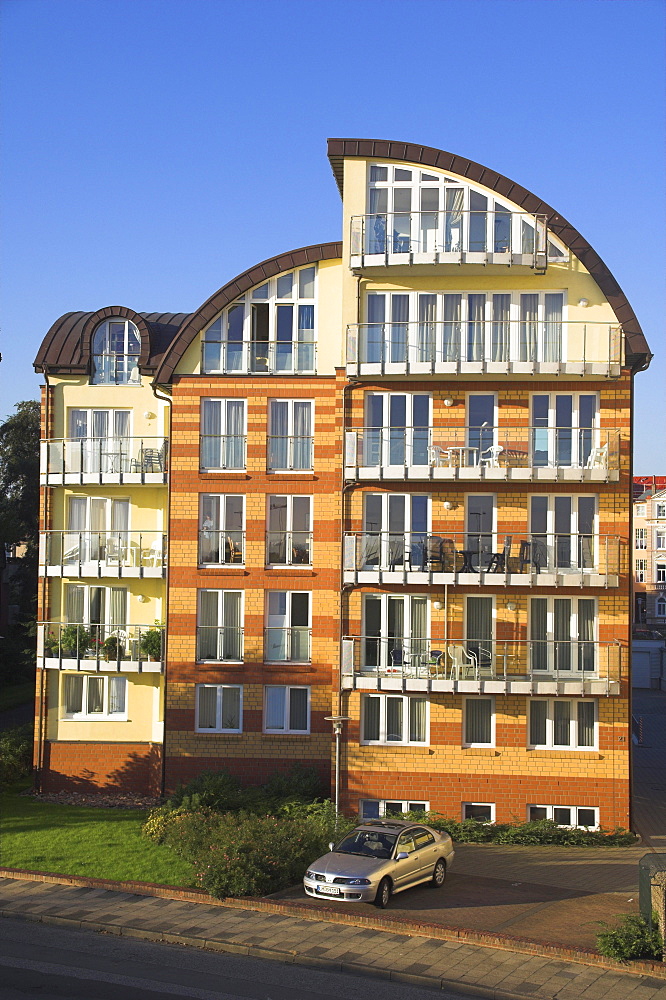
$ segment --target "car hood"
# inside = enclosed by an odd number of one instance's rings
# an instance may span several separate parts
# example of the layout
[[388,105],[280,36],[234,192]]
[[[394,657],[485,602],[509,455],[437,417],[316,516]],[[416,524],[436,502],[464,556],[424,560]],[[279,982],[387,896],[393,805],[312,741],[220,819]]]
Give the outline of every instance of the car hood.
[[362,877],[370,878],[388,864],[390,859],[378,859],[367,856],[362,856],[336,852],[329,852],[308,866],[308,869],[321,874],[333,876]]

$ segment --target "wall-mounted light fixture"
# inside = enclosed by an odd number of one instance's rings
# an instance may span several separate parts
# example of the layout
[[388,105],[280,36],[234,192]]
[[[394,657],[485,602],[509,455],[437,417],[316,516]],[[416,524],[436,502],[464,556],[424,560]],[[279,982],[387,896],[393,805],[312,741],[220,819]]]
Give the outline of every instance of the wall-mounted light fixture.
[[514,601],[511,601],[507,602],[506,606],[509,611],[515,611],[517,606],[515,602]]
[[588,306],[590,301],[586,298],[580,298],[578,301],[578,306],[583,308]]
[[145,419],[150,420],[155,418],[156,414],[150,411],[146,411],[143,415]]
[[450,407],[454,404],[454,400],[450,397],[446,397],[443,401],[446,407]]
[[141,603],[147,603],[150,599],[144,595],[139,595],[137,600]]
[[455,501],[445,500],[443,504],[444,509],[448,511],[456,509],[458,505]]
[[442,601],[437,600],[433,602],[433,608],[438,611],[443,609],[443,605]]

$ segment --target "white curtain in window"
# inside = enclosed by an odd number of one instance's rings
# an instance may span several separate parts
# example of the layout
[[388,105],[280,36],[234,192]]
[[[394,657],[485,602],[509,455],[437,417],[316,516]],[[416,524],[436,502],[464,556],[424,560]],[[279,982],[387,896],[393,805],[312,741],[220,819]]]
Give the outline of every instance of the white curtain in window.
[[127,622],[127,590],[124,588],[117,588],[115,587],[111,589],[110,614],[110,623],[113,628],[126,628]]
[[457,361],[460,357],[461,345],[461,294],[445,294],[443,305],[443,327],[442,360],[446,362]]
[[520,294],[520,323],[519,356],[520,361],[528,361],[533,362],[537,360],[538,298],[538,294]]
[[411,597],[411,650],[413,655],[421,659],[428,653],[427,618],[427,599],[423,597]]
[[199,590],[198,645],[198,658],[203,660],[210,659],[218,659],[218,624],[219,592],[214,590]]
[[594,732],[595,706],[593,702],[579,702],[577,706],[578,728],[578,745],[590,747],[594,746]]
[[83,708],[83,675],[69,675],[65,674],[63,680],[63,696],[64,712],[69,715],[82,713]]
[[[85,534],[87,514],[87,499],[83,497],[70,497],[68,507],[68,530],[63,536],[62,557],[64,563],[76,563],[80,559],[85,562],[88,557],[87,539]],[[57,562],[59,553],[53,550],[50,554],[50,562]],[[55,540],[58,536],[54,534],[51,538]]]
[[484,332],[485,326],[484,322],[486,297],[482,294],[469,294],[468,299],[467,348],[467,361],[480,361],[484,359]]
[[[532,598],[530,608],[530,627],[532,666],[533,670],[548,670],[547,624],[547,598]],[[534,740],[531,742],[539,742]]]
[[555,650],[555,667],[559,670],[571,670],[571,599],[554,599],[554,628]]
[[557,699],[553,704],[554,716],[553,727],[554,729],[553,742],[555,746],[569,746],[571,742],[570,724],[571,722],[571,703]]
[[204,399],[202,404],[201,421],[201,468],[218,468],[222,467],[221,454],[221,409],[222,403],[218,400]]
[[434,294],[424,294],[419,296],[418,305],[419,320],[418,331],[418,339],[416,347],[416,361],[430,363],[434,361],[434,349],[435,341],[437,300]]
[[457,189],[448,188],[446,192],[445,235],[445,252],[460,252],[462,248],[463,208],[464,190],[461,188]]
[[286,687],[280,687],[268,686],[265,690],[265,707],[266,711],[265,728],[268,730],[275,730],[280,731],[285,728],[284,721],[286,697]]
[[401,742],[403,739],[403,701],[402,697],[386,697],[386,738],[388,742]]
[[241,469],[245,467],[244,450],[244,400],[228,400],[226,406],[227,427],[226,448],[226,453],[224,467],[230,469]]
[[491,356],[493,362],[504,362],[509,360],[510,308],[511,295],[507,294],[495,294],[492,298],[492,333]]
[[241,691],[239,687],[221,687],[221,728],[227,730],[241,730],[240,704],[240,699]]
[[83,623],[84,617],[84,612],[85,590],[83,586],[78,585],[66,584],[66,617],[68,622],[73,623]]
[[544,307],[544,327],[543,360],[549,362],[554,362],[562,360],[562,325],[563,297],[562,293],[546,293]]
[[584,670],[594,670],[595,664],[594,631],[596,606],[594,599],[579,599],[578,604],[578,668]]
[[288,431],[289,405],[286,400],[272,400],[270,404],[269,469],[288,469],[288,464]]
[[241,659],[242,642],[241,631],[241,592],[225,591],[223,595],[223,638],[222,659]]
[[199,729],[217,729],[217,705],[219,688],[216,686],[208,686],[200,685],[198,688],[198,725]]
[[103,711],[103,699],[104,677],[100,676],[87,676],[87,714],[101,714]]
[[311,403],[307,401],[294,401],[294,435],[293,458],[293,468],[299,470],[312,468],[312,450]]
[[409,712],[410,718],[409,723],[410,727],[409,738],[411,742],[426,742],[426,705],[427,703],[425,698],[409,698]]
[[407,351],[409,308],[409,296],[393,294],[391,298],[391,325],[389,361],[404,364],[407,359]]
[[298,341],[296,363],[297,371],[314,371],[314,305],[298,305]]
[[127,679],[123,677],[110,676],[108,681],[109,685],[109,705],[108,710],[109,714],[124,714],[126,710],[126,697]]

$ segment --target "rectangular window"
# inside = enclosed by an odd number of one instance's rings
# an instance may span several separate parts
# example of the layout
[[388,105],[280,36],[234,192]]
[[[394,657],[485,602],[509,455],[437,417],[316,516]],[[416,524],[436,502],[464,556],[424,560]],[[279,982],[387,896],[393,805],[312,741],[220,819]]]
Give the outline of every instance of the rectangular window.
[[202,494],[200,498],[199,529],[199,565],[242,565],[245,559],[245,498],[241,495],[226,495]]
[[242,733],[242,699],[243,689],[241,685],[230,685],[198,684],[196,690],[195,732]]
[[656,583],[666,583],[666,563],[656,563]]
[[359,815],[361,819],[378,819],[387,816],[394,816],[409,812],[416,812],[420,813],[429,811],[430,803],[427,801],[361,799],[359,803]]
[[574,670],[594,672],[597,668],[597,644],[595,640],[596,618],[596,603],[594,599],[582,598],[532,598],[530,602],[529,649],[531,670],[555,673],[570,672]]
[[635,549],[647,549],[647,528],[635,528]]
[[564,700],[559,698],[550,700],[532,699],[529,704],[529,720],[528,724],[529,746],[534,748],[588,750],[597,748],[597,731],[596,702],[592,700]]
[[127,719],[127,678],[115,675],[92,674],[62,674],[61,694],[62,718],[74,720],[98,720],[123,721]]
[[492,747],[495,743],[495,720],[493,698],[465,698],[464,709],[464,721],[463,744],[467,746]]
[[313,450],[314,406],[313,401],[297,399],[285,400],[269,400],[268,471],[304,471],[313,469]]
[[666,518],[666,502],[657,502],[655,505],[655,518]]
[[635,517],[646,517],[646,504],[638,504],[635,508]]
[[243,591],[233,591],[201,589],[198,594],[197,645],[197,660],[203,660],[243,662]]
[[660,550],[666,549],[666,529],[657,529],[655,533],[655,549]]
[[310,687],[280,686],[267,685],[264,689],[264,733],[308,733],[310,728]]
[[385,668],[389,673],[412,674],[416,677],[423,665],[430,662],[430,641],[428,637],[428,599],[423,596],[396,596],[389,594],[377,595],[371,594],[363,596],[363,668]]
[[246,460],[246,401],[242,399],[207,399],[202,399],[201,416],[200,449],[200,466],[202,470],[241,470],[245,468]]
[[531,822],[547,820],[554,822],[559,826],[571,828],[589,829],[593,830],[599,827],[599,811],[597,807],[587,807],[544,805],[527,805],[527,819]]
[[407,744],[426,745],[429,741],[428,700],[423,697],[396,695],[364,695],[363,700],[363,721],[361,742],[365,744]]
[[635,578],[636,582],[642,583],[646,582],[647,568],[647,559],[643,558],[637,558],[635,561]]
[[297,662],[309,662],[311,655],[310,649],[311,635],[311,593],[305,592],[266,591],[266,611],[267,615],[265,645],[265,659],[270,662],[282,661]]
[[297,565],[310,566],[312,562],[312,496],[273,495],[268,499],[267,565]]
[[489,823],[494,823],[495,819],[495,803],[470,803],[466,802],[462,804],[462,816],[463,820],[474,820],[478,822]]

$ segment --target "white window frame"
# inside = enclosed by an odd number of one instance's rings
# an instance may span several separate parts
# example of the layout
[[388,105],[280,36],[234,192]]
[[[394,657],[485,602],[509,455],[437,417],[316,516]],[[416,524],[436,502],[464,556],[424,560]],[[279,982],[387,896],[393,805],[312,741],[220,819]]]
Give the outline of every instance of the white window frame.
[[[266,496],[266,565],[280,568],[286,566],[293,568],[311,569],[313,564],[313,536],[314,514],[314,499],[313,495],[274,493]],[[296,534],[309,534],[308,556],[308,562],[298,562],[294,560],[293,529],[293,506],[296,499],[300,500],[307,499],[309,503],[309,531],[296,531]],[[282,497],[286,499],[286,525],[284,529],[271,529],[270,525],[271,499]],[[270,535],[285,535],[285,562],[271,562],[270,557],[271,552]]]
[[[470,748],[494,748],[496,745],[496,709],[494,696],[472,696],[463,698],[462,715],[463,739],[463,747]],[[467,703],[477,703],[482,701],[490,703],[490,714],[491,736],[490,742],[473,742],[468,739],[467,708]]]
[[[268,436],[267,471],[271,474],[277,473],[302,474],[310,474],[314,471],[315,459],[314,451],[315,443],[315,400],[311,398],[303,398],[299,397],[287,398],[268,398]],[[306,468],[293,468],[293,443],[296,436],[294,432],[294,410],[296,404],[307,404],[310,408],[310,465]],[[279,403],[287,403],[287,432],[285,436],[287,441],[287,455],[292,457],[291,465],[287,460],[286,466],[272,466],[271,459],[272,438],[280,436],[274,434],[273,427],[274,420],[273,405]]]
[[[529,536],[534,545],[533,535],[544,537],[548,551],[546,567],[541,568],[548,572],[567,572],[567,567],[558,566],[557,538],[563,535],[570,539],[571,567],[574,571],[582,572],[584,560],[579,558],[581,554],[580,545],[580,538],[591,538],[591,547],[592,565],[584,568],[591,572],[598,564],[598,555],[600,551],[599,534],[599,495],[589,494],[531,494],[528,511]],[[594,501],[593,525],[591,535],[579,531],[579,505],[580,501],[591,497]],[[556,529],[556,500],[563,496],[571,502],[571,508],[568,531],[562,532]],[[547,499],[546,532],[536,531],[533,522],[533,508],[532,499],[537,496]]]
[[[433,397],[431,392],[392,391],[370,390],[364,394],[364,435],[379,434],[379,468],[395,468],[391,463],[391,429],[404,429],[404,463],[398,467],[412,468],[424,468],[429,462],[433,407]],[[425,449],[423,464],[414,465],[414,401],[416,397],[426,397],[428,401],[427,445]],[[390,422],[391,399],[405,396],[405,427],[393,428]],[[382,398],[382,426],[370,426],[371,401],[376,398]],[[363,464],[368,465],[366,450],[370,450],[370,437],[364,444]],[[425,429],[419,424],[419,432]]]
[[535,808],[544,809],[548,812],[545,818],[554,822],[554,811],[561,808],[570,809],[573,815],[578,819],[578,809],[594,810],[595,818],[595,826],[585,826],[577,823],[569,825],[557,824],[563,829],[572,829],[595,830],[599,828],[599,808],[590,806],[571,806],[566,804],[558,805],[547,805],[540,803],[528,803],[526,809],[526,818],[528,822],[535,821],[530,819],[530,809]]
[[654,516],[659,519],[666,518],[666,502],[655,502],[655,512]]
[[639,503],[641,504],[636,504],[634,513],[636,517],[646,517],[646,503]]
[[635,581],[638,583],[645,583],[646,581],[648,565],[647,564],[648,562],[646,558],[636,558],[635,563]]
[[[63,610],[63,623],[70,624],[83,624],[88,628],[92,626],[106,626],[112,630],[125,628],[129,625],[128,621],[117,623],[110,623],[111,609],[111,597],[112,591],[123,591],[125,595],[125,618],[130,619],[130,590],[126,587],[109,584],[89,584],[74,582],[66,582],[62,588]],[[67,613],[68,603],[68,594],[75,589],[81,589],[83,593],[83,620],[79,622],[70,622]],[[90,607],[92,591],[103,591],[103,621],[94,623],[90,621],[91,615]]]
[[[533,644],[546,641],[547,666],[543,671],[534,667],[536,673],[550,673],[555,670],[556,644],[560,642],[568,643],[570,652],[569,658],[570,666],[565,672],[563,667],[558,668],[572,677],[587,672],[592,675],[598,667],[598,600],[594,597],[557,596],[535,595],[531,592],[528,607],[528,643]],[[594,601],[594,637],[590,640],[579,640],[579,605],[581,601]],[[555,638],[555,600],[570,600],[569,632],[569,639]],[[533,637],[532,629],[534,600],[543,600],[547,601],[546,612],[546,638],[542,639]],[[581,646],[585,653],[585,643],[593,643],[594,663],[594,670],[585,671],[579,667]]]
[[[420,594],[378,593],[362,594],[362,635],[367,638],[376,638],[378,645],[378,660],[379,668],[385,670],[393,665],[389,649],[391,639],[402,639],[402,648],[409,656],[411,652],[411,640],[414,639],[417,644],[428,645],[431,628],[430,621],[430,602],[428,595]],[[403,636],[389,637],[389,601],[403,602]],[[426,636],[411,636],[413,613],[412,602],[414,598],[425,602],[426,619],[425,624]],[[380,602],[380,637],[368,637],[367,610],[369,602],[377,600]],[[399,672],[403,671],[404,663],[399,668]]]
[[[361,701],[361,745],[371,745],[398,746],[402,745],[417,746],[428,746],[430,742],[430,701],[424,694],[415,694],[405,695],[394,692],[387,692],[382,694],[370,693],[363,694]],[[389,698],[402,702],[402,738],[398,740],[388,738],[387,725],[387,711]],[[421,740],[410,740],[411,704],[415,699],[425,702],[425,738]],[[374,699],[378,699],[380,708],[379,717],[379,739],[373,740],[366,737],[365,730],[365,707],[367,702]]]
[[[244,606],[245,590],[229,588],[223,589],[210,587],[205,587],[197,589],[197,637],[196,662],[244,663]],[[216,629],[218,636],[217,646],[219,652],[219,633],[225,628],[224,623],[225,605],[226,595],[239,595],[239,618],[240,624],[237,628],[241,631],[239,635],[240,657],[231,659],[209,658],[200,658],[199,653],[199,628],[207,628]],[[202,597],[203,593],[212,593],[217,595],[217,622],[213,626],[201,626],[201,611]]]
[[[235,684],[212,684],[203,683],[195,685],[195,733],[216,733],[239,734],[243,732],[243,685]],[[199,723],[200,709],[199,693],[201,689],[216,689],[216,726],[212,728],[202,728]],[[228,690],[239,690],[239,726],[235,728],[223,727],[223,718],[224,692]]]
[[[264,685],[263,722],[263,731],[265,734],[284,735],[309,735],[311,728],[311,690],[310,686],[304,685]],[[284,728],[272,729],[268,728],[266,724],[267,708],[268,688],[273,689],[281,689],[285,691],[283,719],[284,723]],[[307,693],[307,725],[306,729],[295,729],[290,726],[290,699],[289,695],[292,690],[305,690]]]
[[[63,721],[103,721],[122,722],[128,720],[128,704],[129,686],[127,677],[120,676],[116,673],[79,673],[73,674],[63,673],[61,677],[60,690],[60,704],[61,708],[60,717]],[[66,678],[80,677],[82,681],[82,711],[69,713],[65,712],[65,690]],[[99,713],[88,713],[87,708],[89,682],[93,679],[102,684],[103,700],[103,710]],[[124,686],[124,711],[115,713],[109,712],[109,687],[112,682]]]
[[[231,566],[240,567],[245,564],[246,498],[245,494],[231,493],[225,493],[219,494],[206,491],[199,494],[199,527],[198,566],[204,566],[227,567]],[[231,532],[241,534],[241,558],[239,562],[233,560],[221,562],[201,559],[205,539],[205,533],[208,529],[212,536],[218,534],[218,543],[217,550],[221,551],[222,540],[221,536]],[[226,526],[226,502],[228,498],[241,499],[241,529],[231,529]],[[211,526],[206,526],[204,515],[204,504],[207,498],[218,501],[218,510],[220,512],[219,523],[216,527],[214,520]]]
[[666,618],[666,597],[660,596],[655,603],[655,616],[661,618]]
[[[571,453],[571,462],[567,465],[559,466],[557,456],[557,431],[581,430],[580,419],[580,405],[581,397],[595,397],[595,412],[592,426],[581,429],[589,432],[591,449],[600,445],[600,396],[598,392],[591,391],[587,392],[583,391],[568,392],[564,391],[533,391],[529,397],[529,417],[532,439],[530,446],[531,456],[536,449],[536,442],[539,437],[539,431],[546,431],[547,440],[548,468],[580,468],[576,445],[575,434],[572,434]],[[547,426],[537,428],[534,422],[534,401],[535,397],[548,397],[548,409]],[[557,426],[557,397],[570,397],[572,406],[571,411],[571,424]]]
[[[203,473],[231,473],[236,474],[245,470],[247,465],[247,430],[248,412],[247,399],[239,397],[202,397],[200,407],[199,438],[199,471]],[[242,437],[243,457],[242,465],[230,467],[223,465],[204,465],[204,439],[209,436],[204,434],[204,409],[206,404],[220,403],[220,426],[219,443],[219,453],[222,458],[224,451],[224,442],[229,437]],[[227,403],[242,403],[243,417],[243,427],[240,435],[231,435],[227,433],[228,410]]]
[[[265,595],[265,617],[266,621],[265,646],[265,662],[274,663],[310,663],[312,658],[312,625],[313,603],[313,592],[300,590],[266,590]],[[287,646],[291,646],[291,630],[296,629],[306,629],[308,634],[308,654],[307,659],[276,659],[268,655],[270,644],[269,632],[272,630],[288,632],[286,639]],[[307,595],[308,601],[308,625],[292,626],[293,595]],[[278,595],[285,594],[285,615],[271,614],[270,607],[271,595]],[[282,624],[271,624],[277,618],[284,619]]]
[[[135,385],[141,382],[138,366],[142,347],[140,332],[134,323],[130,320],[118,317],[109,317],[97,326],[93,333],[90,343],[90,355],[94,367],[94,358],[122,358],[124,362],[120,372],[116,372],[114,377],[95,377],[100,374],[100,370],[93,371],[90,380],[90,385]],[[109,328],[111,324],[123,325],[123,351],[111,351]],[[138,350],[130,350],[130,332],[135,337],[138,344]],[[103,351],[97,351],[99,336],[104,336]],[[134,364],[129,365],[130,359]]]
[[[463,822],[470,819],[490,825],[495,823],[495,818],[496,808],[495,803],[485,802],[478,802],[466,801],[461,803],[461,814]],[[479,807],[488,808],[490,811],[490,815],[488,819],[479,819],[475,817],[466,815],[468,807]]]
[[[598,700],[587,698],[543,698],[529,698],[527,721],[527,748],[532,749],[543,749],[574,752],[591,752],[599,749],[599,709]],[[592,745],[581,745],[578,741],[578,707],[581,703],[594,705],[594,737]],[[558,744],[554,743],[555,719],[555,704],[570,704],[569,724],[570,744]],[[532,706],[536,703],[543,703],[547,704],[546,717],[546,743],[531,743],[531,718]]]
[[655,537],[654,546],[656,550],[660,551],[666,549],[666,527],[662,528],[655,529]]
[[647,528],[643,527],[635,527],[634,548],[637,550],[647,550]]
[[655,565],[655,583],[662,584],[666,583],[666,562],[657,562]]
[[[365,804],[377,804],[378,808],[379,818],[383,818],[387,815],[386,810],[387,805],[401,805],[400,812],[404,813],[412,811],[419,811],[430,812],[430,804],[429,800],[398,800],[394,798],[380,799],[365,798],[359,799],[358,814],[361,819],[366,819],[375,818],[366,815],[364,809]],[[414,808],[412,807],[423,806],[423,810]],[[395,814],[391,812],[389,816]]]

